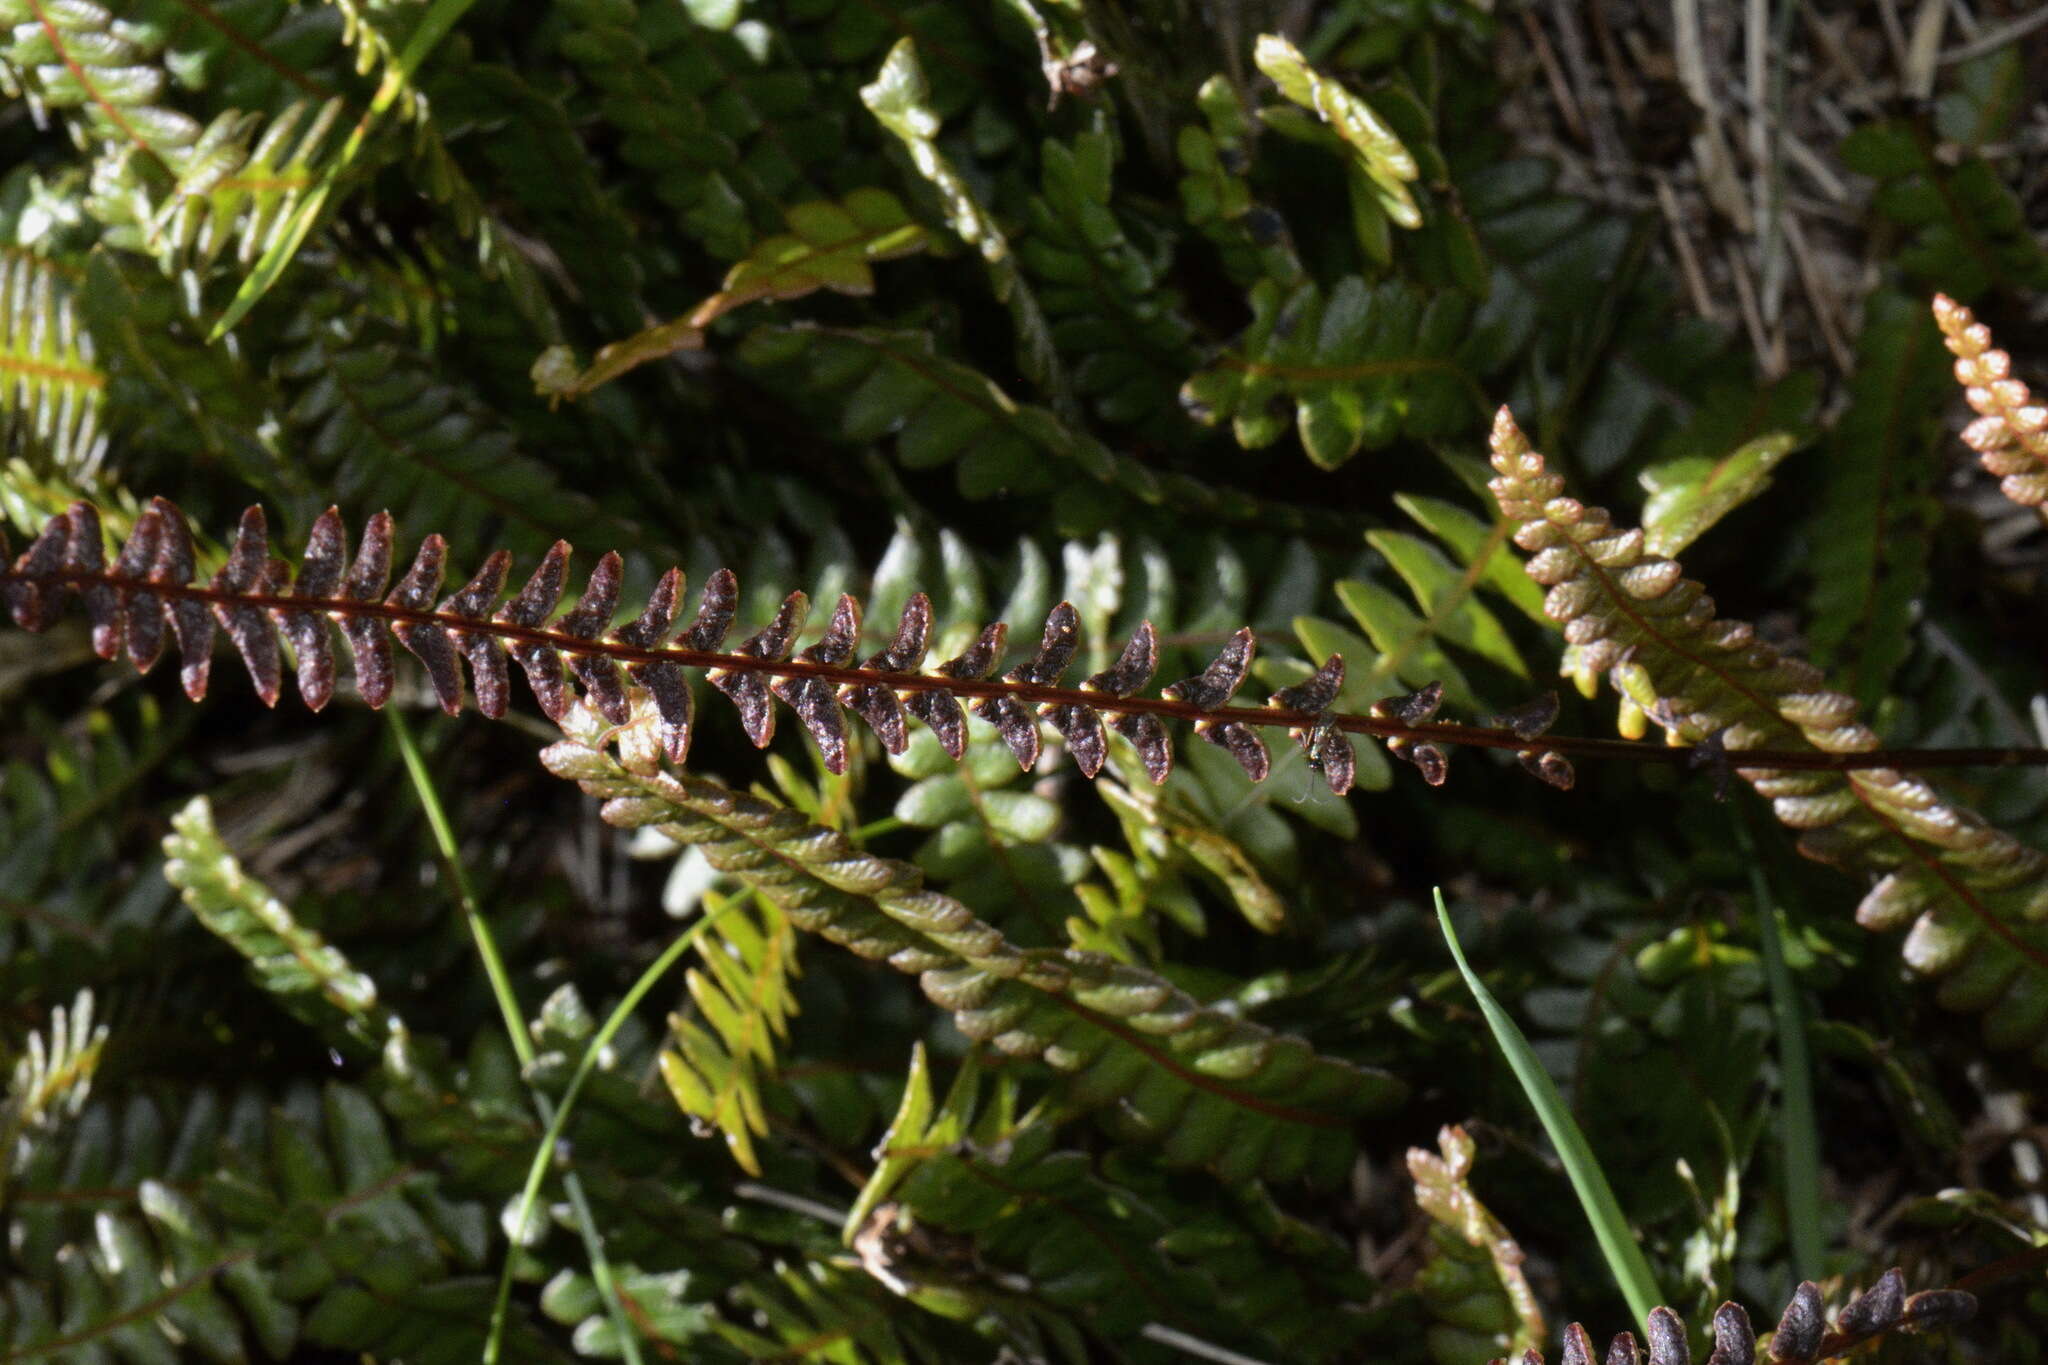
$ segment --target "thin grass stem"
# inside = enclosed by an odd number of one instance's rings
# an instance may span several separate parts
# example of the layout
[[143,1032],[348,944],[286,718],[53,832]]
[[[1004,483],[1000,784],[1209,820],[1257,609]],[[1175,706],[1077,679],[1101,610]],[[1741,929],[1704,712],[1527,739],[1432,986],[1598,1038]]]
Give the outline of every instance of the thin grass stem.
[[1564,1100],[1517,1025],[1469,965],[1452,926],[1440,887],[1434,893],[1440,927],[1458,968],[1515,1077],[1557,1151],[1611,1273],[1635,1317],[1647,1332],[1650,1311],[1664,1301],[1656,1280],[1603,1171]]

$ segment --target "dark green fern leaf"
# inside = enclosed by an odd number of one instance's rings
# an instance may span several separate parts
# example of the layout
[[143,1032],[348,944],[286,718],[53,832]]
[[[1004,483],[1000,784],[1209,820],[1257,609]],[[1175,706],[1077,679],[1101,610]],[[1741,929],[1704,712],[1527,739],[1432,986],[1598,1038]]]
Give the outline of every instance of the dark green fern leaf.
[[1937,414],[1946,383],[1944,353],[1919,308],[1897,294],[1879,293],[1868,300],[1850,406],[1837,422],[1826,450],[1832,469],[1826,498],[1812,519],[1813,637],[1817,657],[1843,672],[1849,690],[1867,706],[1876,705],[1908,651],[1919,599],[1927,587],[1930,538],[1941,511],[1932,494],[1946,443]]
[[1475,426],[1484,410],[1482,394],[1461,348],[1472,317],[1472,301],[1456,291],[1427,296],[1399,280],[1374,287],[1358,277],[1348,277],[1327,293],[1312,283],[1290,293],[1268,280],[1254,285],[1250,298],[1254,319],[1235,345],[1183,386],[1182,401],[1192,415],[1208,425],[1229,421],[1238,442],[1248,448],[1268,446],[1298,425],[1304,449],[1318,465],[1333,469],[1363,450],[1384,447],[1403,435],[1442,436]]
[[1843,143],[1842,156],[1850,168],[1879,182],[1874,201],[1876,211],[1910,238],[1898,255],[1899,265],[1921,286],[1970,302],[1992,289],[2048,289],[2048,253],[2028,227],[2024,208],[1988,162],[1972,155],[1956,165],[1939,160],[1926,130],[1907,122],[1871,123],[1855,130]]
[[1041,158],[1043,189],[1029,204],[1028,231],[1016,249],[1050,323],[1053,345],[1074,358],[1073,386],[1106,424],[1138,428],[1157,439],[1178,435],[1179,421],[1159,419],[1171,411],[1175,388],[1195,363],[1191,332],[1176,294],[1163,284],[1173,244],[1165,238],[1148,250],[1132,239],[1112,208],[1113,139],[1106,133],[1086,133],[1069,145],[1047,139]]

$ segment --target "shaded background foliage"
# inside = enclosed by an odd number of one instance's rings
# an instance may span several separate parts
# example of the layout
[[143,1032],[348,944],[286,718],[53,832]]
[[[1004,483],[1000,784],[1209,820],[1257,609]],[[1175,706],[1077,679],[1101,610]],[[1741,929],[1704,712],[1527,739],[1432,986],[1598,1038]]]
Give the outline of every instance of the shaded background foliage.
[[[1313,4],[564,0],[558,5],[0,0],[0,398],[8,439],[0,511],[22,536],[82,495],[123,535],[155,492],[220,532],[253,500],[293,551],[326,505],[445,535],[464,569],[501,545],[529,564],[556,538],[622,553],[635,607],[667,564],[738,572],[745,632],[790,592],[862,594],[872,651],[915,590],[933,599],[940,659],[998,618],[1028,639],[1056,601],[1073,602],[1089,672],[1149,619],[1164,680],[1196,673],[1240,625],[1257,630],[1265,692],[1345,655],[1344,711],[1436,681],[1461,718],[1502,711],[1553,685],[1559,643],[1483,484],[1486,423],[1505,401],[1576,494],[1638,520],[1737,616],[1822,663],[1891,745],[2042,744],[2043,532],[1968,464],[1929,293],[1971,303],[2025,368],[2043,373],[2048,52],[2022,5],[1800,7],[1638,7],[1350,0]],[[1850,917],[1864,889],[1800,860],[1775,827],[1676,769],[1583,763],[1569,795],[1473,753],[1435,790],[1361,740],[1357,794],[1333,798],[1288,744],[1257,787],[1221,749],[1189,742],[1158,789],[1122,747],[1093,784],[1055,762],[1022,772],[986,726],[955,765],[922,730],[894,757],[864,736],[837,776],[797,737],[760,753],[707,701],[689,771],[766,804],[662,788],[558,748],[550,767],[651,801],[625,831],[533,760],[542,721],[419,723],[464,868],[528,1023],[514,1047],[387,723],[345,696],[322,717],[257,707],[226,677],[197,709],[167,680],[93,668],[82,623],[0,636],[0,929],[16,1075],[4,1189],[7,1359],[474,1358],[510,1245],[509,1358],[1179,1360],[1202,1343],[1257,1360],[1480,1360],[1544,1340],[1532,1313],[1619,1327],[1628,1313],[1422,907],[1440,882],[1469,949],[1572,1101],[1674,1307],[1747,1300],[1763,1319],[1801,1278],[1940,1286],[2042,1241],[2037,1068],[1984,1042]],[[996,950],[958,948],[956,999],[799,929],[901,925],[902,880],[798,907],[716,853],[775,805],[840,834],[846,858],[902,858],[1020,955],[1080,946],[1113,962],[1072,991],[1167,983],[1212,1016],[1300,1035],[1330,1074],[1398,1077],[1407,1097],[1360,1082],[1301,1161],[1322,1183],[1222,1160],[1233,1142],[1272,1141],[1254,1107],[1193,1103],[1119,1034],[1084,1071],[1044,1063],[1048,985],[1010,1047],[968,989]],[[530,1156],[602,1020],[688,919],[721,916],[600,1053],[536,1212],[517,1209]],[[2027,1279],[1992,1288],[1968,1332],[1883,1346],[1897,1358],[2036,1360],[2047,1306]],[[1494,1219],[1476,1239],[1418,1207],[1402,1160],[1451,1123],[1471,1133],[1470,1186]],[[1767,905],[1813,1056],[1814,1117],[1792,1114],[1758,916]],[[1962,773],[1955,793],[2036,848],[2048,834],[2048,785],[2037,770]],[[1609,705],[1566,689],[1559,733],[1607,734]],[[1788,1155],[1818,1150],[1822,1199],[1788,1186]],[[432,706],[423,677],[400,669],[400,704]],[[1146,1013],[1129,991],[1092,1004],[1116,1020]]]

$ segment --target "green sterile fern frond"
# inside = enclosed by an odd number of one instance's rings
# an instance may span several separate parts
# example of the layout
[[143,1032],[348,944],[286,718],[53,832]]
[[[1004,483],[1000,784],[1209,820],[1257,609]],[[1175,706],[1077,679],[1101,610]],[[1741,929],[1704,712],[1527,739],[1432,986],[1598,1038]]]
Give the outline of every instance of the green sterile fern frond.
[[137,155],[162,172],[176,173],[204,132],[201,123],[164,102],[170,81],[159,62],[161,36],[117,25],[115,13],[96,4],[66,4],[45,0],[8,0],[0,9],[0,21],[10,32],[0,52],[0,71],[5,73],[8,94],[29,99],[36,108],[76,112],[80,141],[106,144],[120,155]]
[[645,174],[648,190],[712,256],[734,261],[780,220],[779,207],[796,197],[819,198],[830,192],[820,176],[844,153],[843,118],[816,94],[804,69],[784,65],[767,51],[757,59],[733,35],[706,28],[684,6],[576,0],[564,8],[569,27],[559,39],[562,51],[594,89],[603,115],[622,135],[621,154]]
[[[313,178],[312,161],[325,150],[325,133],[340,114],[340,102],[316,79],[287,68],[264,48],[272,40],[301,48],[333,42],[327,30],[294,22],[285,7],[266,9],[205,3],[120,17],[98,5],[11,0],[0,21],[12,25],[12,41],[0,57],[13,85],[40,106],[75,112],[78,140],[97,150],[90,207],[115,244],[157,256],[166,266],[210,263],[225,243],[239,236],[245,264],[274,237]],[[225,98],[251,103],[218,109],[204,120],[187,112],[179,85],[204,86],[216,79]],[[232,61],[233,78],[213,69]],[[278,103],[286,92],[301,96],[295,103]]]
[[95,251],[88,260],[80,299],[83,312],[112,366],[125,449],[225,464],[283,497],[308,496],[261,435],[284,399],[274,379],[228,348],[206,345],[188,310],[189,301],[177,283],[135,256]]
[[460,529],[467,538],[484,539],[487,532],[525,550],[540,549],[552,539],[551,529],[575,524],[619,530],[583,496],[563,489],[551,468],[518,448],[515,435],[469,393],[436,377],[434,367],[399,329],[352,311],[350,295],[340,292],[309,302],[292,325],[280,369],[291,399],[286,418],[307,435],[303,459],[310,471],[357,502],[396,509]]
[[[1646,548],[1655,554],[1676,555],[1736,508],[1770,488],[1772,470],[1801,443],[1794,433],[1771,430],[1710,454],[1684,455],[1650,465],[1637,476],[1648,494],[1643,511]],[[1541,589],[1534,594],[1540,611]]]
[[[1505,535],[1488,531],[1473,562],[1461,565],[1425,539],[1403,532],[1374,530],[1365,537],[1406,590],[1412,609],[1395,590],[1377,579],[1340,579],[1335,592],[1379,655],[1362,657],[1361,684],[1366,691],[1381,695],[1398,683],[1417,688],[1441,680],[1447,697],[1460,706],[1472,706],[1477,696],[1462,670],[1443,649],[1452,645],[1512,676],[1526,678],[1529,672],[1499,619],[1478,590],[1493,586],[1486,574],[1507,541]],[[1442,508],[1418,509],[1442,516]]]
[[1967,302],[1992,289],[2024,290],[2048,287],[2048,252],[2029,229],[2025,208],[1988,161],[1966,154],[1958,165],[1939,154],[1929,130],[1904,121],[1887,121],[1860,126],[1843,141],[1841,155],[1848,168],[1879,182],[1872,202],[1878,213],[1910,238],[1896,258],[1900,267],[1917,282]]
[[281,244],[309,192],[320,182],[320,160],[334,150],[332,136],[342,119],[343,103],[337,96],[317,105],[309,101],[293,102],[269,120],[253,113],[214,123],[199,141],[156,215],[151,232],[161,255],[203,270],[232,244],[235,261],[245,268]]
[[[1756,391],[1751,359],[1732,344],[1727,330],[1675,305],[1665,281],[1647,267],[1655,234],[1654,215],[1631,222],[1602,214],[1597,204],[1558,190],[1559,167],[1534,158],[1509,158],[1461,172],[1456,186],[1490,265],[1489,290],[1474,311],[1459,356],[1476,376],[1512,375],[1512,402],[1531,411],[1539,436],[1570,431],[1581,461],[1590,472],[1605,473],[1671,428],[1697,415],[1694,394],[1728,391],[1748,396]],[[1589,313],[1587,299],[1601,300]]]
[[2026,383],[2012,376],[2011,356],[1993,346],[1989,329],[1977,322],[1970,310],[1943,295],[1935,296],[1935,316],[1948,349],[1957,357],[1953,372],[1978,418],[1963,431],[1963,441],[1977,454],[1985,470],[2001,478],[2000,490],[2015,503],[2033,507],[2048,520],[2048,408],[2035,401]]
[[1177,385],[1193,366],[1192,328],[1182,314],[1180,298],[1163,283],[1172,253],[1173,239],[1161,233],[1148,250],[1133,239],[1111,205],[1115,141],[1107,132],[1087,132],[1069,144],[1048,138],[1041,154],[1041,187],[1028,206],[1028,227],[1016,250],[1026,273],[1033,278],[1056,348],[1074,358],[1073,385],[1104,423],[1139,428],[1156,437],[1174,435],[1181,424],[1170,416]]
[[[1365,1315],[1348,1308],[1372,1292],[1338,1245],[1278,1213],[1255,1186],[1215,1199],[1151,1178],[1130,1164],[1097,1162],[1057,1142],[1057,1115],[1044,1107],[1017,1114],[1015,1079],[970,1053],[941,1100],[934,1101],[928,1058],[915,1048],[902,1103],[876,1150],[876,1167],[845,1222],[844,1235],[872,1274],[915,1303],[983,1302],[1007,1292],[1040,1298],[1078,1329],[1123,1351],[1163,1328],[1211,1341],[1245,1341],[1268,1358],[1317,1361],[1344,1358],[1366,1327]],[[972,1262],[947,1257],[948,1248],[970,1246],[978,1253]],[[1105,1297],[1090,1286],[1115,1282],[1124,1292]]]
[[1174,473],[1159,473],[1137,458],[1114,451],[1086,429],[1064,421],[1048,408],[1019,402],[985,374],[941,349],[930,333],[798,324],[768,324],[751,331],[738,352],[739,363],[783,398],[815,407],[832,437],[861,444],[893,435],[898,460],[912,471],[954,464],[956,485],[967,498],[1048,494],[1086,479],[1086,493],[1067,493],[1057,501],[1062,529],[1095,530],[1110,522],[1116,504],[1159,507],[1226,524],[1254,524],[1281,532],[1308,531],[1351,539],[1357,528],[1322,514]]
[[91,478],[107,450],[101,423],[107,381],[91,331],[84,324],[73,293],[73,284],[56,264],[11,249],[0,253],[0,450],[25,456],[40,468],[58,468],[75,478]]
[[735,1302],[752,1316],[756,1325],[744,1326],[721,1318],[713,1327],[722,1341],[750,1361],[783,1361],[827,1347],[848,1365],[906,1365],[918,1357],[905,1339],[916,1339],[915,1324],[896,1313],[870,1278],[830,1263],[810,1262],[779,1265],[774,1274],[752,1279],[735,1291]]
[[1617,527],[1608,512],[1570,500],[1504,408],[1493,430],[1494,491],[1503,511],[1520,522],[1516,543],[1532,554],[1527,572],[1549,588],[1545,609],[1564,629],[1568,643],[1563,668],[1589,696],[1604,671],[1635,716],[1656,719],[1673,745],[1686,745],[1722,774],[1732,769],[1770,800],[1779,821],[1800,830],[1803,851],[1876,883],[1858,906],[1857,921],[1876,931],[1913,924],[1902,951],[1910,967],[1940,980],[1939,999],[1951,1008],[1984,1014],[1985,1037],[1996,1047],[2031,1049],[2035,1061],[2048,1065],[2048,939],[2039,925],[2048,908],[2048,856],[2022,844],[1923,781],[1892,769],[1815,774],[1745,764],[1742,751],[1770,746],[1844,754],[1878,747],[1852,696],[1828,689],[1818,668],[1760,642],[1749,624],[1716,618],[1713,602],[1673,559],[1646,553],[1642,532]]
[[178,752],[190,730],[190,716],[163,717],[152,700],[139,697],[132,707],[116,706],[88,713],[81,725],[60,730],[28,712],[25,729],[40,740],[39,755],[8,760],[0,772],[0,976],[13,999],[64,998],[85,985],[131,974],[147,981],[179,959],[181,950],[171,947],[177,925],[172,899],[147,848],[134,848],[126,831],[108,822],[107,814],[137,792],[159,766]]
[[[788,1020],[795,1012],[796,936],[783,910],[762,894],[750,896],[750,913],[728,914],[696,944],[702,967],[688,970],[684,981],[697,1017],[679,1014],[670,1017],[672,1043],[659,1057],[662,1074],[682,1110],[721,1132],[736,1162],[754,1176],[762,1173],[752,1140],[769,1132],[761,1089],[777,1070],[777,1042],[787,1038]],[[714,895],[706,895],[706,914],[723,902]]]
[[[634,220],[616,197],[607,194],[561,94],[543,88],[512,66],[482,61],[458,62],[452,59],[437,63],[429,87],[434,126],[440,130],[448,160],[465,167],[475,195],[504,223],[550,243],[596,324],[624,332],[644,317],[639,295],[647,276]],[[513,320],[487,306],[474,309],[477,320],[502,327]],[[445,272],[441,284],[459,286],[465,280],[459,272]],[[498,258],[517,256],[516,248],[493,242]],[[503,295],[485,290],[481,302],[496,303]],[[515,294],[523,316],[534,310]],[[520,340],[530,349],[533,336],[523,331]]]
[[1918,308],[1899,295],[1879,292],[1867,299],[1850,404],[1834,426],[1826,447],[1831,476],[1813,522],[1813,643],[1818,660],[1843,672],[1848,689],[1867,706],[1875,705],[1908,652],[1918,599],[1927,587],[1930,535],[1941,513],[1932,491],[1942,466],[1945,442],[1939,419],[1943,385],[1941,353]]
[[1176,138],[1176,155],[1181,173],[1178,186],[1182,210],[1189,223],[1215,246],[1231,279],[1244,288],[1269,279],[1285,292],[1302,285],[1306,272],[1293,247],[1284,217],[1255,198],[1249,179],[1256,130],[1235,87],[1223,76],[1214,76],[1202,85],[1195,99],[1204,116],[1204,124],[1182,127]]
[[[421,21],[405,8],[383,5],[374,0],[321,0],[342,17],[341,41],[353,54],[354,71],[360,76],[377,76],[381,88],[394,92],[385,106],[395,110],[401,120],[420,120],[426,111],[424,97],[415,89],[401,51],[408,19],[416,26]],[[444,0],[434,8],[449,9],[448,0]]]
[[[686,1271],[657,1273],[628,1268],[623,1274],[615,1272],[612,1283],[639,1338],[669,1352],[702,1348],[703,1339],[711,1334],[714,1317],[709,1305],[695,1300],[693,1277]],[[590,1274],[566,1268],[548,1281],[539,1298],[541,1312],[557,1323],[574,1328],[572,1342],[580,1355],[608,1357],[625,1353],[618,1330],[604,1307],[602,1292]]]
[[[721,1230],[718,1208],[698,1197],[732,1175],[732,1162],[689,1139],[685,1119],[669,1096],[638,1082],[651,1071],[660,1040],[636,1024],[601,1070],[593,1072],[578,1111],[576,1142],[606,1156],[575,1165],[585,1195],[602,1221],[614,1258],[658,1273],[682,1268],[695,1277],[707,1297],[724,1291],[759,1265],[756,1249]],[[380,1102],[398,1123],[405,1149],[440,1170],[451,1192],[489,1204],[509,1222],[533,1152],[544,1132],[533,1111],[531,1083],[557,1093],[575,1069],[570,1059],[596,1025],[584,1014],[581,1037],[568,1046],[568,1001],[559,992],[545,1004],[532,1028],[545,1048],[526,1077],[501,1032],[481,1035],[459,1056],[449,1057],[445,1039],[393,1031],[378,1074]],[[556,1249],[543,1243],[551,1228],[572,1223],[567,1210],[556,1208],[519,1233],[521,1246],[543,1259],[520,1269],[526,1278],[542,1274]]]
[[1427,293],[1399,279],[1373,285],[1354,275],[1329,288],[1307,282],[1291,290],[1263,279],[1250,290],[1253,320],[1233,346],[1183,386],[1182,403],[1197,420],[1210,424],[1230,422],[1237,441],[1248,449],[1271,445],[1295,426],[1310,458],[1324,468],[1336,468],[1363,450],[1383,447],[1402,436],[1444,436],[1476,425],[1485,409],[1475,370],[1464,353],[1475,307],[1470,297],[1458,291]]
[[[328,1022],[338,1013],[349,1037],[373,1047],[392,1024],[379,1007],[375,983],[314,930],[298,922],[289,908],[243,869],[215,830],[211,807],[204,797],[196,797],[172,818],[173,833],[165,839],[165,878],[183,892],[184,901],[201,923],[247,958],[258,984],[309,1021]],[[321,996],[328,1009],[310,1008],[306,996]]]
[[1056,413],[1070,413],[1073,409],[1067,376],[1044,312],[1018,263],[1007,233],[936,144],[942,117],[935,111],[914,38],[906,37],[894,44],[873,82],[861,88],[861,100],[884,128],[901,142],[915,169],[935,191],[949,228],[983,259],[995,298],[1009,308],[1016,334],[1017,366],[1048,399]]
[[[1446,698],[1462,707],[1477,706],[1479,691],[1457,658],[1473,659],[1514,680],[1528,680],[1531,671],[1498,615],[1500,605],[1542,623],[1542,592],[1524,576],[1510,548],[1513,523],[1498,516],[1489,523],[1458,503],[1439,498],[1399,494],[1395,504],[1433,539],[1400,530],[1370,530],[1364,538],[1378,555],[1377,574],[1338,580],[1334,593],[1352,618],[1350,626],[1307,614],[1290,623],[1311,658],[1338,652],[1348,661],[1340,705],[1363,707],[1399,688],[1440,685]],[[1391,779],[1383,762],[1361,750],[1360,785],[1384,787]],[[1452,462],[1462,474],[1473,462]]]
[[994,735],[974,735],[958,763],[951,759],[935,736],[925,730],[912,738],[902,754],[889,756],[890,767],[911,782],[896,801],[892,814],[912,829],[930,832],[913,856],[919,867],[961,896],[973,899],[989,917],[1045,935],[1071,903],[1067,887],[1078,871],[1074,849],[1055,840],[1062,821],[1058,805],[1030,788],[1008,748]]
[[823,289],[851,296],[870,296],[876,286],[870,265],[925,250],[928,233],[911,219],[894,195],[871,187],[853,191],[838,201],[816,201],[791,207],[785,214],[788,231],[761,240],[730,269],[720,289],[689,314],[690,325],[701,329],[729,311],[755,301],[786,301]]
[[[489,1286],[464,1276],[485,1254],[483,1209],[442,1198],[432,1175],[400,1161],[374,1103],[357,1088],[294,1088],[274,1107],[252,1092],[226,1100],[200,1091],[172,1117],[142,1096],[117,1105],[95,1102],[23,1172],[7,1214],[17,1269],[7,1277],[0,1341],[14,1359],[88,1358],[110,1351],[132,1359],[172,1359],[181,1342],[217,1359],[291,1356],[295,1349],[394,1350],[413,1358],[451,1362],[476,1355]],[[539,1359],[532,1336],[520,1331],[518,1359]]]
[[[921,868],[992,921],[1055,942],[1064,916],[1072,942],[1100,948],[1125,961],[1142,961],[1118,945],[1123,934],[1149,935],[1147,905],[1155,902],[1183,926],[1200,933],[1205,919],[1193,886],[1208,875],[1252,923],[1269,932],[1282,928],[1286,908],[1271,882],[1298,866],[1297,838],[1288,817],[1348,838],[1358,828],[1348,809],[1288,751],[1276,756],[1270,782],[1248,795],[1238,766],[1219,751],[1193,750],[1157,793],[1143,768],[1115,750],[1098,792],[1117,817],[1130,852],[1076,846],[1053,793],[1032,789],[1000,736],[974,734],[961,761],[953,762],[929,732],[919,731],[889,765],[913,783],[895,802],[895,818],[930,834],[913,856]],[[998,579],[1010,585],[1006,619],[1041,618],[1057,598],[1075,605],[1075,624],[1086,666],[1108,664],[1126,634],[1149,622],[1163,672],[1198,671],[1239,622],[1251,621],[1264,638],[1276,638],[1314,599],[1320,571],[1313,553],[1298,540],[1283,545],[1266,591],[1255,595],[1251,567],[1227,537],[1215,537],[1183,569],[1149,536],[1124,540],[1106,533],[1092,541],[1068,541],[1051,554],[1024,540]],[[898,582],[913,582],[929,559],[945,566],[947,616],[964,621],[987,609],[979,569],[943,538],[935,551],[905,530],[892,542],[876,580],[876,611],[905,600]],[[1261,680],[1275,687],[1299,684],[1315,670],[1304,661],[1268,657],[1257,666]],[[1392,781],[1379,752],[1368,745],[1354,761],[1361,786]],[[1080,879],[1110,866],[1121,869],[1114,888],[1083,885]],[[1108,940],[1094,936],[1113,919],[1121,924]],[[953,645],[968,644],[972,635],[955,629]],[[1191,576],[1206,580],[1194,593],[1186,589]]]
[[62,1119],[77,1115],[84,1106],[108,1036],[107,1024],[93,1025],[94,997],[90,990],[80,990],[68,1007],[59,1004],[51,1010],[47,1033],[30,1032],[13,1063],[4,1097],[0,1097],[0,1210],[7,1206],[6,1192],[13,1175],[30,1160],[35,1142]]
[[1384,118],[1365,100],[1311,66],[1295,46],[1279,35],[1261,34],[1253,54],[1258,67],[1290,102],[1314,113],[1350,151],[1359,170],[1370,185],[1373,201],[1388,221],[1407,230],[1420,227],[1424,218],[1409,187],[1419,176],[1416,158]]

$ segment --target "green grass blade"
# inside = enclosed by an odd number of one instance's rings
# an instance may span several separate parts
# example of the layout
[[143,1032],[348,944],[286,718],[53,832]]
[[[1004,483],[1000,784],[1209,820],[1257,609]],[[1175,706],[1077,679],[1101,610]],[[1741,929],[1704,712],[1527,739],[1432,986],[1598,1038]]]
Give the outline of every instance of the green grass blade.
[[[385,712],[438,850],[449,867],[458,899],[523,1075],[535,1060],[535,1052],[503,960],[460,854],[448,816],[403,711],[394,706]],[[578,1178],[572,1170],[563,1178],[581,1240],[628,1365],[641,1365],[637,1333],[624,1308],[595,1220]],[[541,1150],[550,1152],[585,1070],[623,1020],[617,1010],[586,1056],[562,1108],[554,1109],[544,1094],[530,1092],[534,1106],[549,1135]],[[487,1365],[497,1362],[509,1309],[511,1247],[491,1319],[484,1357]],[[628,1011],[645,992],[637,986],[620,1008]],[[523,1228],[530,1211],[531,1197],[522,1206],[517,1227]],[[538,1188],[538,1180],[529,1178],[529,1195]],[[699,923],[682,941],[690,942]],[[674,961],[671,953],[658,966]]]
[[1455,933],[1439,887],[1434,896],[1441,929],[1457,966],[1513,1072],[1560,1157],[1583,1210],[1615,1280],[1639,1323],[1647,1329],[1648,1315],[1663,1299],[1651,1270],[1603,1172],[1568,1107],[1517,1025],[1469,966]]
[[1820,1145],[1812,1073],[1811,1052],[1800,995],[1786,962],[1775,910],[1765,873],[1746,822],[1738,817],[1734,827],[1748,863],[1761,952],[1777,1040],[1781,1095],[1778,1123],[1782,1156],[1786,1222],[1795,1280],[1822,1279],[1825,1254],[1820,1186]]

